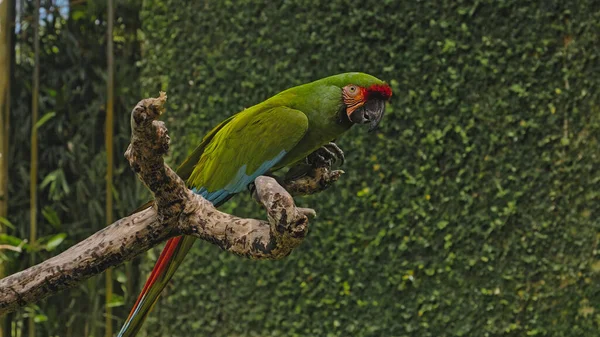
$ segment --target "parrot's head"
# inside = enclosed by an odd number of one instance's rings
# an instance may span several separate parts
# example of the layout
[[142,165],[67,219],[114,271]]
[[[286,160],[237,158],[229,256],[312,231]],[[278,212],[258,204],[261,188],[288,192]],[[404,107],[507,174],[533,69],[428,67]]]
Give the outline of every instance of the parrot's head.
[[359,124],[370,124],[369,131],[375,130],[382,119],[385,111],[385,104],[392,94],[391,88],[386,84],[374,84],[368,87],[364,87],[352,84],[346,86],[342,88],[343,96],[343,100],[346,107],[346,113],[348,118],[352,123]]
[[382,119],[385,111],[385,105],[392,95],[391,87],[386,83],[370,75],[362,73],[353,73],[346,78],[348,84],[342,85],[342,97],[346,115],[350,122],[357,124],[369,124],[369,131],[375,130]]

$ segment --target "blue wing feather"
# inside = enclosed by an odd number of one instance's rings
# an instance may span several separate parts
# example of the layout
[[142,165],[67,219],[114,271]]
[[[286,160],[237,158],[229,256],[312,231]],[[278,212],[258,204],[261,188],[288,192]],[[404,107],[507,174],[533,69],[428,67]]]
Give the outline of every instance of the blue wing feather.
[[205,188],[192,188],[193,192],[200,195],[214,204],[218,204],[232,194],[238,193],[242,191],[259,176],[265,173],[279,162],[284,157],[287,152],[283,149],[278,155],[271,159],[266,161],[254,172],[248,175],[246,172],[246,164],[239,168],[237,173],[233,179],[229,182],[227,186],[222,189],[210,192]]

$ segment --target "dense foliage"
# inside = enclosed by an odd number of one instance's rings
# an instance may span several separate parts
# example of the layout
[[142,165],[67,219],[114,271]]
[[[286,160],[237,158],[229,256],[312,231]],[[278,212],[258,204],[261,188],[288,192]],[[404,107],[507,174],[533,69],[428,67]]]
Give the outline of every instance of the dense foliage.
[[[8,219],[14,227],[5,235],[0,235],[0,243],[24,247],[23,253],[0,249],[0,262],[9,267],[7,272],[14,272],[28,267],[32,253],[38,262],[57,254],[103,227],[105,223],[104,203],[105,197],[106,153],[104,149],[104,134],[106,95],[106,1],[67,2],[41,1],[40,30],[40,96],[38,194],[38,242],[32,246],[21,239],[28,238],[29,206],[29,168],[33,63],[33,2],[27,0],[17,14],[16,61],[12,94],[9,166],[9,204]],[[144,188],[138,184],[122,155],[129,141],[129,111],[139,99],[138,70],[136,63],[141,56],[137,35],[140,1],[120,1],[117,9],[114,38],[116,59],[115,144],[115,216],[122,216],[134,209],[140,198],[147,196]],[[22,336],[25,330],[24,317],[35,316],[37,336],[101,336],[104,322],[104,280],[100,275],[71,290],[57,295],[12,315],[10,322],[11,336]],[[114,302],[110,306],[119,306],[123,304],[128,277],[134,276],[124,268],[116,270]]]
[[[600,132],[600,3],[596,1],[373,1],[203,1],[147,0],[141,17],[146,40],[143,68],[143,87],[148,95],[165,88],[170,96],[167,117],[175,149],[174,159],[180,159],[218,121],[285,88],[339,72],[362,70],[390,81],[395,93],[379,132],[371,134],[357,127],[339,142],[348,155],[347,173],[333,189],[314,197],[299,200],[300,205],[315,207],[319,213],[304,244],[286,260],[259,262],[245,260],[219,251],[208,243],[198,243],[151,316],[146,333],[153,336],[592,336],[600,329],[600,259],[597,248],[600,226],[598,136]],[[245,195],[224,206],[238,214],[263,215]]]

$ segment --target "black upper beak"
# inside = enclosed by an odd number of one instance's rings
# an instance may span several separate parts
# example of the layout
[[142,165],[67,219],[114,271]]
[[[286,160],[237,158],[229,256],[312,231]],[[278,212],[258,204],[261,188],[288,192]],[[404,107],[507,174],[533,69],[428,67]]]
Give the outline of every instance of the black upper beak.
[[365,103],[365,118],[370,122],[370,126],[368,131],[371,132],[375,130],[378,126],[382,119],[385,112],[385,101],[380,99],[371,99]]
[[370,132],[375,130],[382,119],[385,111],[385,101],[381,99],[369,99],[365,104],[354,111],[349,117],[352,122],[358,124],[370,124],[369,131]]

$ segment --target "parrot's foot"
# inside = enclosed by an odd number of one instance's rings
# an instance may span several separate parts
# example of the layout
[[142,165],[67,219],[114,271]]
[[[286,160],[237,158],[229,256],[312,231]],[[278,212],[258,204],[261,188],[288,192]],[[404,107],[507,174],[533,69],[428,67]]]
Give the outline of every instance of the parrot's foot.
[[309,155],[305,160],[306,164],[307,164],[314,168],[326,167],[329,168],[333,167],[334,164],[338,164],[338,166],[342,166],[344,164],[345,160],[344,152],[333,142],[330,142]]
[[[284,177],[271,176],[275,181],[293,196],[308,195],[323,191],[328,188],[340,178],[345,172],[341,170],[332,170],[328,167],[320,167],[314,168],[309,165],[304,163],[300,163],[289,170]],[[254,182],[247,186],[251,195],[255,200],[259,199],[257,195],[257,189]]]
[[[335,143],[330,142],[309,155],[305,160],[300,162],[289,169],[283,177],[278,177],[271,174],[266,174],[274,179],[289,192],[293,195],[308,195],[322,191],[330,187],[345,172],[341,170],[333,170],[332,165],[342,166],[345,161],[344,153]],[[251,183],[247,186],[251,196],[256,197],[256,187],[254,183]]]
[[315,173],[317,170],[324,169],[330,171],[334,165],[340,166],[344,164],[345,160],[344,152],[334,143],[330,142],[312,153],[305,158],[304,162],[301,162],[289,169],[289,170],[284,177],[284,182],[295,180],[307,176],[315,177]]
[[320,192],[327,189],[340,178],[340,176],[345,172],[341,170],[332,170],[327,167],[311,168],[307,165],[303,165],[308,169],[303,176],[297,174],[291,178],[287,174],[282,185],[291,195],[308,195]]

